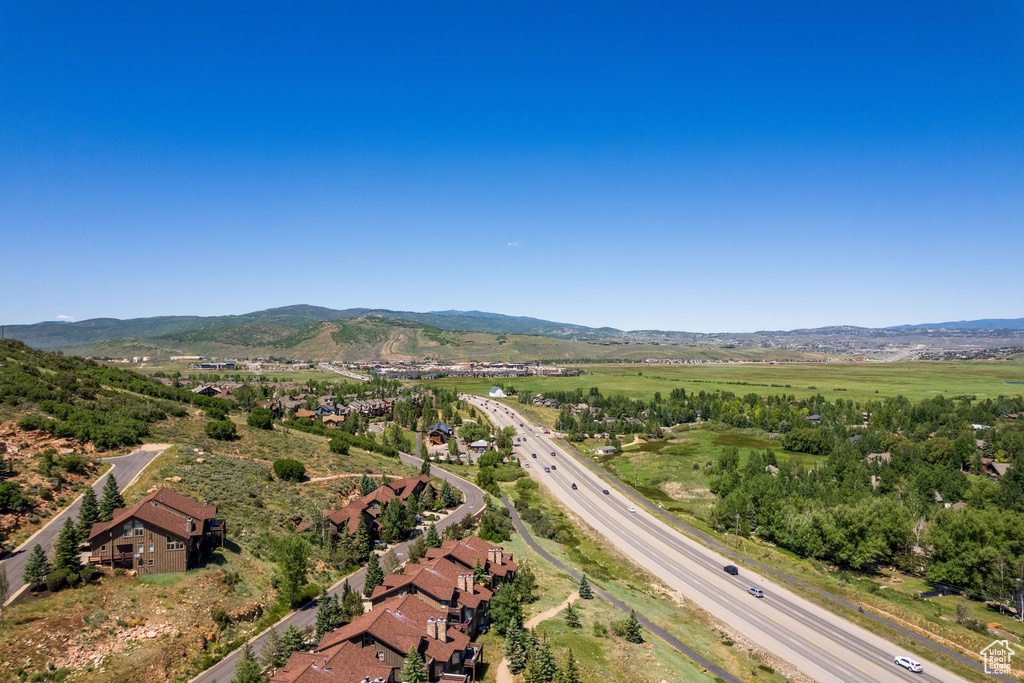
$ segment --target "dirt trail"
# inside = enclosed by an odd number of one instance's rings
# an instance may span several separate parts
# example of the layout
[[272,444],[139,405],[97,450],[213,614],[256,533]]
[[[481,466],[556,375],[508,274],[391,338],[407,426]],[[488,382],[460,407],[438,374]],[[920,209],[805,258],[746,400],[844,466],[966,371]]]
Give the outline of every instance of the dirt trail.
[[[525,622],[524,628],[531,629],[543,622],[554,617],[571,603],[579,599],[578,592],[574,591],[560,604],[534,616]],[[510,672],[507,659],[502,659],[498,667],[497,674],[497,683],[514,683],[514,678],[512,673]]]

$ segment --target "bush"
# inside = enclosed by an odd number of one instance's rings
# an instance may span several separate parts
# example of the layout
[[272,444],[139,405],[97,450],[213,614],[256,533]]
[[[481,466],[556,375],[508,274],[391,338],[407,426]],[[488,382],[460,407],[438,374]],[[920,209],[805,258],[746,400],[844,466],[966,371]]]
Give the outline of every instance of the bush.
[[231,619],[228,615],[225,610],[219,608],[215,608],[210,611],[211,618],[221,631],[226,631],[232,623]]
[[60,458],[58,465],[68,473],[77,474],[83,474],[86,470],[86,462],[80,455],[74,454],[70,454]]
[[30,503],[30,499],[24,495],[16,483],[8,481],[0,482],[0,512],[11,512],[20,510]]
[[305,475],[305,467],[300,461],[289,458],[282,458],[273,463],[274,474],[281,480],[297,482],[302,480]]
[[78,572],[69,572],[66,578],[68,585],[72,587],[75,587],[81,583],[81,574]]
[[80,570],[79,575],[83,584],[91,582],[97,575],[96,570],[91,566],[87,566]]
[[238,438],[236,427],[234,423],[226,419],[216,420],[208,422],[205,426],[205,433],[211,438],[218,440],[223,440],[227,441],[234,440]]
[[46,576],[45,583],[48,591],[52,592],[56,592],[68,585],[68,576],[72,573],[67,569],[62,569],[55,570],[55,571]]
[[596,637],[607,637],[608,631],[605,625],[598,621],[593,622],[593,635]]
[[269,430],[273,428],[273,413],[268,409],[258,406],[252,408],[247,418],[247,425],[264,430]]
[[23,417],[17,422],[17,426],[23,430],[32,431],[49,431],[57,422],[37,413],[33,413]]

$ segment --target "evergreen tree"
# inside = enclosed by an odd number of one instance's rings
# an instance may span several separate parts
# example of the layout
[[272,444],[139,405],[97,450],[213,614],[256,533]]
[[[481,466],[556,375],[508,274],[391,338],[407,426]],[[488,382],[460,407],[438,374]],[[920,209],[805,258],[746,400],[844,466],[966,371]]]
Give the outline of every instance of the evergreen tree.
[[418,535],[413,542],[409,545],[408,556],[408,561],[410,564],[418,562],[425,554],[426,546],[423,535]]
[[431,465],[429,459],[425,458],[421,464],[420,474],[429,476],[431,472]]
[[306,648],[305,637],[302,631],[292,623],[284,632],[281,639],[282,647],[282,651],[289,655],[293,652],[304,651]]
[[382,474],[381,478],[380,479],[380,486],[384,486],[389,484],[393,481],[392,480],[387,474]]
[[489,577],[478,558],[475,563],[473,570],[474,582],[485,585],[489,585]]
[[459,503],[459,498],[451,484],[446,480],[442,485],[440,493],[440,499],[446,508],[451,508],[456,507]]
[[526,667],[527,659],[527,653],[524,642],[522,625],[517,618],[513,618],[508,625],[505,632],[504,657],[509,663],[509,669],[512,674],[521,674]]
[[502,584],[492,598],[490,604],[490,615],[495,628],[499,635],[504,636],[509,623],[515,622],[522,623],[522,611],[521,604],[513,587],[509,584]]
[[5,604],[9,596],[10,586],[9,578],[7,574],[6,565],[0,564],[0,624],[2,624],[5,617]]
[[586,575],[583,575],[580,580],[578,592],[581,599],[588,600],[593,599],[593,593]]
[[643,638],[641,628],[636,616],[635,611],[631,609],[629,616],[626,621],[625,626],[625,633],[624,637],[627,642],[639,644],[643,642]]
[[34,545],[26,564],[23,576],[23,581],[30,586],[36,586],[43,583],[47,575],[54,570],[44,550],[39,543]]
[[557,683],[580,683],[580,675],[577,663],[572,650],[570,648],[567,653],[566,662],[563,668],[560,669],[557,678]]
[[317,643],[322,639],[324,635],[336,628],[336,624],[340,621],[339,608],[336,597],[328,594],[325,588],[322,588],[318,602],[314,633],[314,639]]
[[415,515],[420,514],[423,510],[420,496],[413,492],[408,498],[406,505],[407,514],[413,519]]
[[370,477],[365,474],[363,474],[360,481],[360,493],[365,496],[377,489],[377,483]]
[[261,673],[259,664],[254,657],[248,640],[243,645],[241,656],[235,670],[235,676],[232,683],[260,683],[264,680]]
[[428,683],[426,667],[422,657],[413,645],[410,649],[404,660],[400,675],[401,683]]
[[68,516],[55,544],[54,557],[54,569],[66,569],[72,572],[78,572],[81,568],[78,547],[79,546],[77,529],[73,520]]
[[369,597],[375,588],[383,583],[384,574],[379,564],[378,556],[374,553],[371,553],[367,564],[365,578],[364,588],[363,592],[365,596]]
[[568,627],[573,628],[580,628],[579,612],[577,608],[575,607],[573,602],[570,602],[565,609],[565,622]]
[[89,534],[92,527],[96,522],[100,521],[100,512],[98,499],[93,489],[90,487],[85,490],[83,495],[79,512],[77,525],[80,542],[84,542],[88,540]]
[[260,662],[264,667],[274,669],[282,667],[286,663],[290,653],[286,652],[284,648],[282,639],[276,628],[271,628],[266,642],[260,652]]
[[457,440],[454,436],[449,440],[447,447],[448,452],[450,459],[457,459],[459,455],[459,450]]
[[558,669],[546,635],[541,640],[535,653],[534,659],[539,662],[539,668],[541,676],[540,680],[546,683],[550,683],[557,677]]
[[370,555],[372,548],[372,544],[366,522],[364,517],[360,515],[354,539],[354,546],[360,560],[364,560]]
[[363,607],[362,600],[358,593],[352,591],[347,579],[343,586],[343,591],[341,605],[342,614],[347,616],[353,618],[363,613]]
[[432,522],[428,528],[425,538],[425,543],[427,548],[440,548],[441,544],[441,540],[438,534],[435,523]]
[[282,581],[283,594],[289,602],[295,601],[306,581],[308,567],[307,554],[307,545],[299,536],[287,537],[278,544],[277,561]]
[[428,484],[425,489],[421,497],[421,503],[424,510],[432,510],[436,499],[436,494],[432,484]]
[[99,513],[100,521],[111,521],[115,509],[126,507],[125,502],[118,488],[117,482],[113,474],[109,474],[103,487],[102,498],[99,504]]

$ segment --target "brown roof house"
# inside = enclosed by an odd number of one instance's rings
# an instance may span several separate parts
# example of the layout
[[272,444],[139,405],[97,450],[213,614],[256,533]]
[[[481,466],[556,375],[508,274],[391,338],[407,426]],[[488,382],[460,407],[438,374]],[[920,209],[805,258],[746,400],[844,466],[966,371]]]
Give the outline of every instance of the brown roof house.
[[412,494],[421,495],[431,481],[429,475],[418,475],[420,476],[397,479],[379,487],[372,492],[356,499],[340,510],[329,510],[324,515],[332,525],[334,533],[340,535],[346,528],[349,533],[355,533],[360,517],[365,517],[368,529],[372,534],[378,530],[377,518],[385,505],[394,498],[400,498],[405,504]]
[[150,574],[185,571],[198,566],[205,560],[212,548],[224,543],[225,521],[216,519],[217,506],[198,503],[166,487],[149,494],[130,507],[115,510],[111,521],[95,523],[89,533],[90,561],[111,566],[132,569],[140,573]]
[[431,560],[442,557],[446,558],[470,570],[474,569],[477,563],[491,576],[491,584],[488,588],[495,589],[501,582],[511,580],[515,577],[517,565],[513,560],[511,553],[506,553],[502,547],[493,545],[474,535],[460,540],[444,540],[440,548],[434,548],[426,550],[426,559]]
[[482,652],[482,645],[470,643],[469,635],[449,627],[446,610],[433,607],[416,596],[408,595],[387,600],[370,611],[358,616],[351,622],[325,635],[315,650],[316,654],[329,655],[337,646],[356,645],[373,651],[377,660],[385,665],[400,668],[408,651],[415,649],[424,657],[430,682],[449,681],[453,683],[467,683],[476,679],[476,667]]
[[464,631],[471,637],[475,637],[481,629],[489,625],[488,607],[494,591],[482,585],[475,585],[473,571],[444,557],[424,560],[419,563],[407,565],[403,574],[389,574],[364,603],[370,610],[391,598],[414,594],[433,608],[446,611],[449,627]]
[[395,683],[397,666],[387,664],[378,659],[376,650],[371,647],[362,647],[361,643],[345,642],[320,652],[297,652],[291,655],[285,666],[275,671],[269,683],[384,683]]

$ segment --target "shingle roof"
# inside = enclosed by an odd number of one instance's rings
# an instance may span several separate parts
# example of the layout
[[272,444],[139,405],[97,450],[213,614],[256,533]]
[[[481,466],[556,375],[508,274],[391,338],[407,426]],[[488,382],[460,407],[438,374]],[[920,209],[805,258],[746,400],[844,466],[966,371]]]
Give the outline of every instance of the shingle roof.
[[390,599],[357,617],[350,623],[325,635],[316,650],[319,654],[334,646],[369,633],[375,640],[385,644],[397,652],[406,653],[414,646],[421,654],[438,661],[448,661],[454,652],[464,650],[470,643],[469,637],[455,629],[447,629],[444,640],[427,637],[427,622],[431,619],[447,618],[446,612],[432,607],[415,596],[408,595]]
[[270,679],[271,683],[363,683],[367,677],[371,680],[378,678],[388,681],[396,667],[390,666],[377,659],[375,649],[350,642],[345,642],[319,653],[297,652],[292,654],[285,666],[277,670]]
[[[115,528],[130,519],[135,518],[152,525],[180,538],[202,535],[205,521],[216,518],[216,506],[201,504],[168,488],[161,488],[141,499],[131,507],[116,509],[110,522],[99,522],[93,525],[89,535],[90,539]],[[187,523],[190,516],[194,523],[190,530]]]

